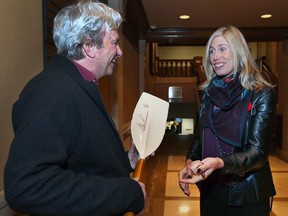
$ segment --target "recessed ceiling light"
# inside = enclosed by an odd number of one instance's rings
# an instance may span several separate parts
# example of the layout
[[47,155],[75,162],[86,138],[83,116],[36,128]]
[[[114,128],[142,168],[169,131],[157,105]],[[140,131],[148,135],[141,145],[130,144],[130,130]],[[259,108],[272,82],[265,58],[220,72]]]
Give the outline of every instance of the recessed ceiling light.
[[189,19],[191,17],[188,15],[182,15],[181,14],[180,19]]
[[270,18],[273,16],[270,14],[264,14],[260,16],[262,17],[261,18],[265,19]]

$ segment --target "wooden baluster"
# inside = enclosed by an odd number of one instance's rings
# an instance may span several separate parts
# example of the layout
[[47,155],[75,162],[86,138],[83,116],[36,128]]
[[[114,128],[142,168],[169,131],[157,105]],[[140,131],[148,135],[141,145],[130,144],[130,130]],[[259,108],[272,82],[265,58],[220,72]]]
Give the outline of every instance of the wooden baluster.
[[158,66],[158,74],[159,76],[163,76],[163,62],[161,61],[159,61]]
[[187,64],[185,74],[188,78],[190,75],[189,71],[191,66],[190,61],[187,61]]
[[165,76],[167,75],[167,62],[165,61],[162,63],[164,64],[163,69],[163,73],[164,71],[163,76]]
[[180,78],[182,76],[183,66],[183,62],[182,61],[178,61],[177,68],[177,73]]
[[183,65],[182,70],[181,76],[185,77],[186,75],[187,63],[188,62],[184,60],[182,64]]
[[172,61],[171,63],[171,67],[172,71],[171,76],[174,77],[176,76],[176,65],[175,61]]

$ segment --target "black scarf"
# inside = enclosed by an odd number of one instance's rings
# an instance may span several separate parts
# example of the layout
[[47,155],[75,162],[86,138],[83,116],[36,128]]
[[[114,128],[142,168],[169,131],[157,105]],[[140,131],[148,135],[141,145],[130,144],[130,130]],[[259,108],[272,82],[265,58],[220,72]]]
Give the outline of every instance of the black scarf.
[[247,112],[248,107],[251,97],[251,91],[244,89],[240,82],[239,77],[239,73],[237,73],[235,77],[231,76],[223,79],[222,77],[215,76],[212,80],[210,84],[206,89],[202,103],[200,111],[200,120],[204,128],[205,127],[209,127],[212,131],[219,139],[228,144],[233,146],[238,147],[242,146],[242,141],[244,129],[248,111]]

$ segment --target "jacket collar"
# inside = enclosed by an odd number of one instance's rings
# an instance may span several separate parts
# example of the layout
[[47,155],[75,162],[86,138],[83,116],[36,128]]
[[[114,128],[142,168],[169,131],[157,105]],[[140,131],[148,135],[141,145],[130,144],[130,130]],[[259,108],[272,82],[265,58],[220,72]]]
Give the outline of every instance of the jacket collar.
[[115,128],[115,125],[111,119],[109,114],[108,114],[101,97],[96,83],[93,81],[89,81],[85,80],[73,62],[64,56],[56,55],[51,59],[50,66],[50,67],[57,68],[57,71],[64,73],[70,77],[83,91],[87,93],[87,95],[91,98],[104,114],[113,127]]

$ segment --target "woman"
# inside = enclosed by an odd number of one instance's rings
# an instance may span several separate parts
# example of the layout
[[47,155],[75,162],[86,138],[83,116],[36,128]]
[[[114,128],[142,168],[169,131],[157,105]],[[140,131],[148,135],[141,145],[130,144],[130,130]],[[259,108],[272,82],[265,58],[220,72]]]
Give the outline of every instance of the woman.
[[179,185],[186,195],[190,194],[188,184],[196,184],[200,189],[200,206],[201,216],[220,215],[268,216],[270,211],[270,198],[276,194],[268,160],[269,148],[273,123],[276,111],[276,102],[272,84],[263,77],[251,55],[246,42],[241,32],[233,26],[219,28],[214,32],[207,43],[205,63],[206,82],[199,87],[204,90],[199,113],[199,123],[193,144],[188,154],[185,166],[179,173]]

